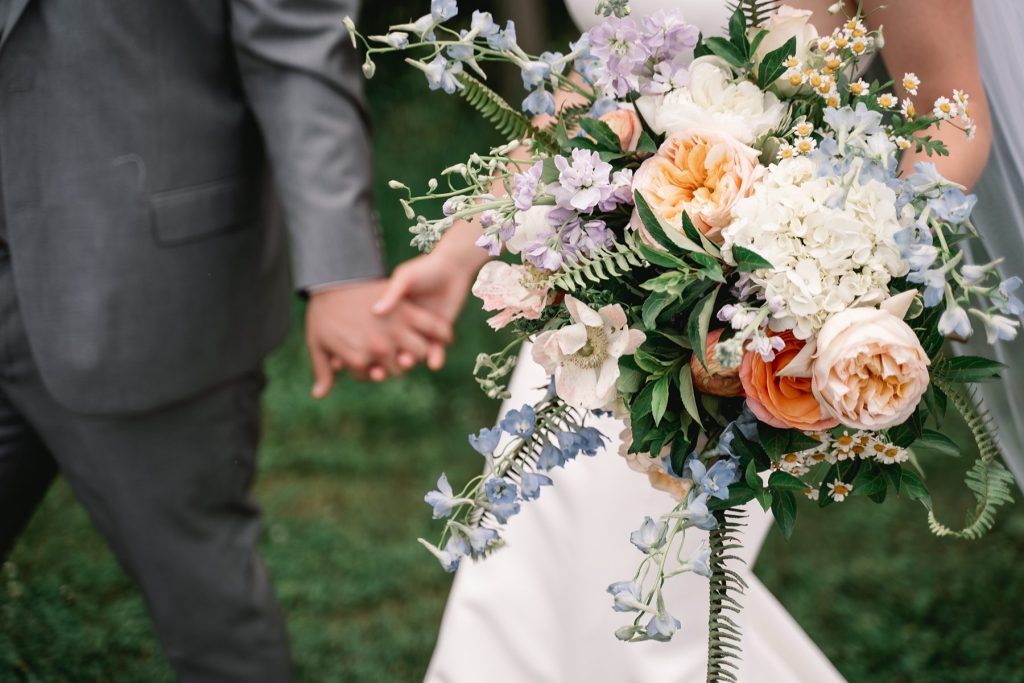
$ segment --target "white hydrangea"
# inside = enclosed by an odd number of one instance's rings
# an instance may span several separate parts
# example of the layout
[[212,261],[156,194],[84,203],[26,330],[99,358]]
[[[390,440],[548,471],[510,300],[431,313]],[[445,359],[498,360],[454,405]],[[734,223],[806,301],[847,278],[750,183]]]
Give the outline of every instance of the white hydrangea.
[[894,190],[873,179],[863,183],[854,178],[818,177],[816,162],[803,156],[773,163],[758,182],[752,194],[735,204],[732,223],[723,232],[723,257],[733,265],[732,248],[738,245],[752,250],[773,264],[773,269],[756,271],[749,276],[755,292],[776,303],[769,324],[774,331],[792,330],[797,339],[811,338],[830,316],[859,302],[879,301],[888,297],[888,284],[891,279],[909,272],[893,236],[900,230]]

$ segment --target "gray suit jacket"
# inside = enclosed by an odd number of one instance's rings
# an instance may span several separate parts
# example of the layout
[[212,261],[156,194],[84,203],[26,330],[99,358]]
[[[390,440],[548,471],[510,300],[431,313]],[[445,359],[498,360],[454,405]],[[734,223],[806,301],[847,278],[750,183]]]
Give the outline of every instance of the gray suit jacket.
[[[5,38],[0,45],[0,171],[16,287],[36,363],[49,390],[71,410],[98,414],[143,411],[175,402],[253,368],[285,335],[290,320],[286,238],[275,218],[276,193],[290,233],[294,285],[300,288],[382,274],[372,214],[370,145],[357,58],[342,24],[342,17],[356,14],[358,0],[10,0]],[[275,193],[268,191],[271,168]]]

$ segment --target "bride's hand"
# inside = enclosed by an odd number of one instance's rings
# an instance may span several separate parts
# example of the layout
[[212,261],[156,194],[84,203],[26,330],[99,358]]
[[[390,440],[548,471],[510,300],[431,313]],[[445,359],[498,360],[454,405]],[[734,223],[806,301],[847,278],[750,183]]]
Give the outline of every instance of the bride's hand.
[[[435,314],[449,324],[453,324],[464,304],[476,273],[486,259],[483,250],[474,247],[474,252],[459,254],[453,249],[447,249],[443,241],[432,253],[411,259],[399,266],[392,275],[383,294],[373,308],[374,314],[387,315],[404,301],[414,304]],[[445,363],[445,351],[442,345],[433,345],[427,357],[427,365],[433,370],[439,370]]]

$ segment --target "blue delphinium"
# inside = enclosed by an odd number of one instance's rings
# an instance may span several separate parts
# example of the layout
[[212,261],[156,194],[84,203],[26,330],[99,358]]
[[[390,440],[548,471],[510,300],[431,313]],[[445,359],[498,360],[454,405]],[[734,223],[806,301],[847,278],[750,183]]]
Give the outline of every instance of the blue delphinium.
[[508,52],[514,50],[517,46],[517,37],[515,23],[509,19],[506,24],[505,28],[487,36],[487,40],[489,47],[493,50],[500,52]]
[[456,534],[452,534],[445,546],[442,550],[420,538],[419,542],[431,552],[438,560],[447,572],[452,573],[458,569],[461,559],[469,554],[469,547],[465,540]]
[[513,410],[509,411],[499,424],[500,428],[511,435],[527,439],[533,434],[536,423],[536,413],[534,407],[528,404],[517,410]]
[[724,500],[728,498],[728,487],[736,481],[738,476],[737,462],[731,458],[721,458],[708,469],[699,458],[693,455],[688,462],[687,467],[690,473],[690,477],[701,491],[709,496]]
[[702,543],[700,547],[695,551],[684,565],[685,568],[694,573],[709,578],[713,575],[709,565],[711,552],[710,547],[706,544]]
[[540,494],[540,490],[542,486],[551,486],[553,482],[551,478],[545,475],[537,473],[527,472],[522,475],[520,484],[521,496],[524,501],[534,500],[538,498]]
[[469,531],[468,538],[471,549],[477,555],[482,553],[496,541],[498,540],[499,536],[498,532],[493,529],[482,527],[478,527]]
[[1001,307],[1002,311],[1008,315],[1019,316],[1024,315],[1024,303],[1014,294],[1022,285],[1022,279],[1016,275],[1000,283],[998,290],[1001,295],[1005,298],[1005,302]]
[[708,494],[700,491],[700,489],[696,488],[691,490],[688,498],[686,510],[684,512],[686,526],[693,527],[700,529],[709,531],[717,527],[717,520],[707,506]]
[[656,522],[649,516],[644,518],[644,521],[640,528],[632,532],[630,536],[631,543],[640,550],[645,553],[650,553],[661,548],[665,541],[668,528],[667,522],[663,521]]
[[481,429],[477,435],[469,435],[468,439],[471,446],[482,455],[489,456],[493,455],[499,444],[502,432],[499,427],[488,429]]
[[938,198],[930,199],[928,204],[939,218],[955,225],[963,224],[969,220],[978,198],[974,195],[967,195],[957,187],[946,187]]
[[547,471],[557,467],[563,466],[567,460],[562,450],[550,442],[546,442],[542,447],[540,454],[537,461],[537,468],[544,471]]
[[485,493],[489,502],[494,505],[503,505],[516,502],[518,496],[518,492],[516,484],[507,478],[500,477],[488,480],[485,484]]
[[652,618],[646,627],[646,633],[649,638],[653,640],[664,642],[670,641],[672,637],[681,627],[681,622],[666,612],[662,611]]
[[457,501],[454,495],[453,490],[447,478],[446,474],[442,473],[437,482],[437,489],[429,492],[425,495],[424,501],[433,507],[433,519],[440,519],[449,516],[453,508],[457,505]]
[[416,67],[423,71],[427,79],[429,90],[442,90],[448,94],[453,94],[457,90],[461,90],[464,86],[456,77],[462,70],[462,63],[457,61],[451,62],[441,55],[437,55],[430,63],[412,62]]
[[554,96],[543,87],[539,87],[531,92],[523,101],[522,106],[523,111],[536,115],[554,115],[556,110],[556,102]]
[[644,605],[641,601],[641,589],[636,581],[619,581],[608,586],[607,591],[614,598],[613,610],[617,612],[635,612],[643,609]]

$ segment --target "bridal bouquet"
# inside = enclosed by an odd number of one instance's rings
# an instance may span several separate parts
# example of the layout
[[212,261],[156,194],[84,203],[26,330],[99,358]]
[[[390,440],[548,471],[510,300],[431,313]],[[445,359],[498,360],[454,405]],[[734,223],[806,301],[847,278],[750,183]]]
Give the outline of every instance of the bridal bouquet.
[[[793,530],[800,495],[823,507],[862,497],[881,504],[891,493],[922,501],[936,534],[975,538],[992,525],[995,507],[1008,501],[1011,479],[1000,463],[991,427],[965,384],[995,378],[1001,365],[981,358],[945,356],[944,339],[969,337],[978,325],[991,343],[1015,337],[1024,305],[1014,294],[1021,279],[1000,280],[994,264],[967,265],[960,242],[977,236],[969,218],[976,199],[925,163],[906,176],[897,167],[902,149],[948,154],[930,132],[943,125],[974,134],[968,95],[958,90],[926,106],[914,100],[921,82],[912,72],[891,83],[864,82],[857,65],[884,40],[855,14],[833,33],[820,36],[804,12],[747,0],[732,14],[727,37],[702,37],[677,11],[630,19],[625,2],[603,2],[606,20],[562,53],[526,54],[517,44],[514,24],[497,25],[488,13],[474,12],[467,28],[454,29],[455,0],[433,0],[429,14],[377,37],[351,33],[365,45],[368,77],[378,53],[407,50],[431,88],[462,96],[507,137],[510,142],[443,171],[421,196],[396,180],[418,246],[427,251],[458,220],[475,220],[484,231],[478,246],[506,259],[487,263],[473,288],[497,329],[512,328],[518,341],[502,352],[477,358],[476,378],[490,397],[507,397],[504,380],[516,362],[518,344],[531,339],[533,357],[553,378],[544,400],[509,412],[498,425],[468,438],[488,462],[484,474],[456,490],[443,475],[426,500],[445,525],[439,545],[423,542],[451,572],[464,557],[480,558],[500,546],[502,525],[553,481],[546,473],[602,449],[606,436],[586,424],[591,413],[621,416],[624,463],[675,499],[672,510],[646,518],[630,539],[641,555],[637,574],[609,587],[615,610],[635,615],[617,634],[622,640],[669,640],[680,624],[661,595],[665,580],[688,570],[711,578],[710,675],[726,677],[736,632],[726,613],[743,581],[726,567],[727,550],[749,500],[771,510],[787,538]],[[961,531],[937,521],[915,455],[927,451],[957,453],[958,446],[938,430],[950,405],[966,417],[981,454],[966,479],[978,502]],[[495,60],[516,65],[527,92],[520,112],[484,85],[484,65]],[[710,530],[709,543],[691,557],[678,556],[688,528]],[[419,203],[442,207],[438,216],[419,215]]]

